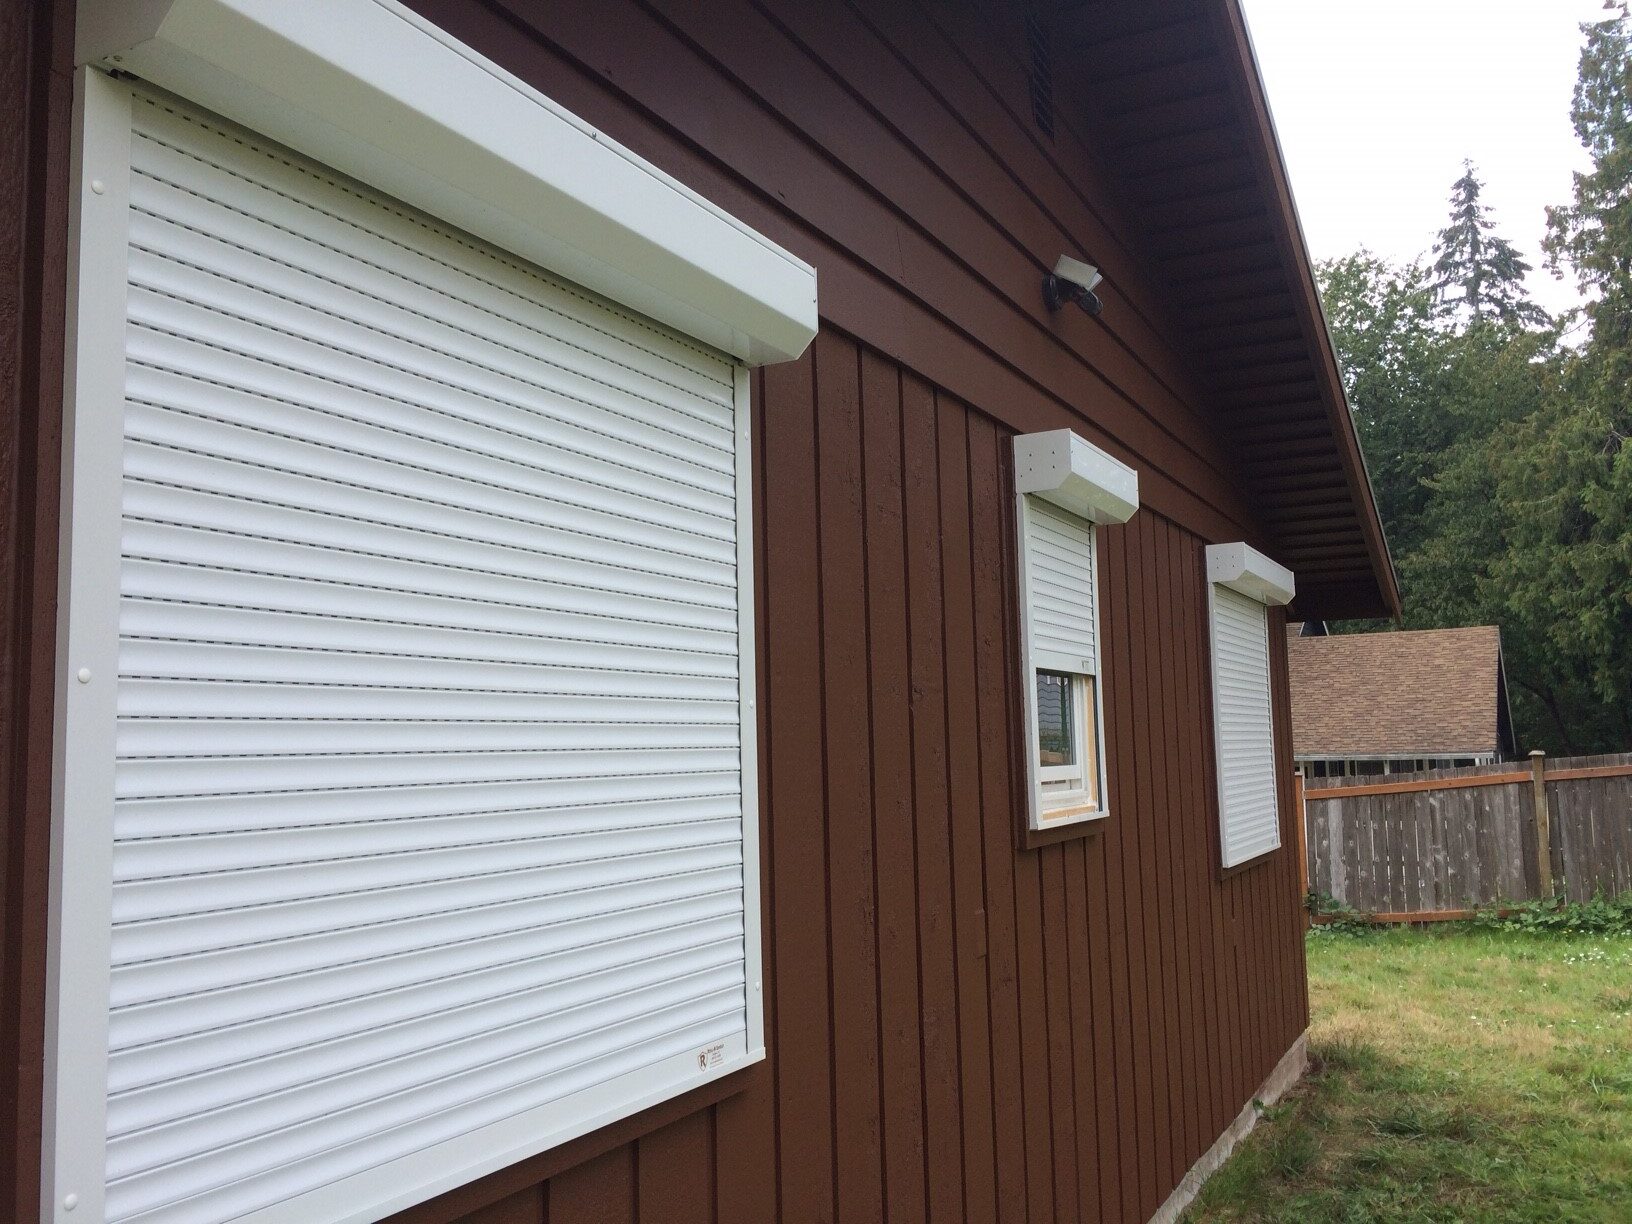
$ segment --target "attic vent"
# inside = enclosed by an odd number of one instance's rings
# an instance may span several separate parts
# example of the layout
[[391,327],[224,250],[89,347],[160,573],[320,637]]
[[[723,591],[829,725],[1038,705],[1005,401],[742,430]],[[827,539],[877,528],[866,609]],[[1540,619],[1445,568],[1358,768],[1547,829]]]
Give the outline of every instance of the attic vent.
[[1054,114],[1052,60],[1050,36],[1043,23],[1034,12],[1026,15],[1026,39],[1029,58],[1028,85],[1034,120],[1039,129],[1051,138],[1054,134]]

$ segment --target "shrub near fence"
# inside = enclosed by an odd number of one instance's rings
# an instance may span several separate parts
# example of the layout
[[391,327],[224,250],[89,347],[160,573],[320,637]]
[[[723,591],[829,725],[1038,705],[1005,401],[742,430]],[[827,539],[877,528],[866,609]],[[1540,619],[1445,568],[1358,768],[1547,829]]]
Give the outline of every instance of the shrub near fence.
[[1605,757],[1546,759],[1535,753],[1528,761],[1417,773],[1314,780],[1302,789],[1305,812],[1305,851],[1309,888],[1357,910],[1392,915],[1434,915],[1559,893],[1576,900],[1632,890],[1632,757],[1631,753]]

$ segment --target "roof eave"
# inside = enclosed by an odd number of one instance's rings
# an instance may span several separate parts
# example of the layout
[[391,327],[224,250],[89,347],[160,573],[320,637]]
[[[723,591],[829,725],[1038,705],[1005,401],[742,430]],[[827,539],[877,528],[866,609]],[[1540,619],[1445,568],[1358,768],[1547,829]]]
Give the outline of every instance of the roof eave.
[[1220,26],[1221,43],[1230,51],[1226,57],[1253,118],[1255,139],[1250,143],[1260,174],[1269,184],[1278,220],[1277,235],[1285,265],[1294,270],[1294,303],[1316,369],[1320,390],[1351,494],[1359,510],[1376,586],[1375,592],[1364,592],[1358,583],[1341,583],[1303,593],[1310,584],[1300,583],[1299,613],[1310,618],[1339,619],[1385,616],[1398,620],[1402,613],[1398,581],[1342,379],[1301,222],[1291,190],[1282,149],[1264,88],[1260,68],[1240,0],[1216,0],[1211,7]]

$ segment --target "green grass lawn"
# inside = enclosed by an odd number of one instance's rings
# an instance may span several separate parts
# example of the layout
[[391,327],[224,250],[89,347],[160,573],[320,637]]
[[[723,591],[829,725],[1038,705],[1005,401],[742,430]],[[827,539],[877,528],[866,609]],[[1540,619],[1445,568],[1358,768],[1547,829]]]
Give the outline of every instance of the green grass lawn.
[[1187,1217],[1189,1221],[1482,1222],[1632,1221],[1632,936],[1541,934],[1453,925],[1424,929],[1391,929],[1357,935],[1316,933],[1309,938],[1311,1075],[1260,1122],[1260,1126],[1206,1186]]

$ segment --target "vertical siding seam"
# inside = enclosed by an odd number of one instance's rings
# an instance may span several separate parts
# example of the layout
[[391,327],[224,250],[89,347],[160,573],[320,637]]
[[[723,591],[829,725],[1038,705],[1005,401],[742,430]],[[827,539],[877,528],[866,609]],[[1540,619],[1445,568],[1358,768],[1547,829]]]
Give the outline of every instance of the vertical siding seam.
[[821,364],[816,355],[824,337],[819,337],[808,354],[810,366],[811,457],[814,477],[815,563],[816,669],[820,715],[820,759],[823,866],[824,941],[826,945],[826,1004],[828,1015],[829,1126],[830,1136],[829,1160],[834,1208],[837,1214],[840,1198],[839,1175],[839,1098],[836,1032],[837,1028],[832,889],[832,837],[827,679],[826,568],[824,517],[821,508]]
[[[998,1074],[995,1036],[992,1031],[992,942],[989,914],[989,869],[985,832],[990,815],[986,806],[986,725],[979,672],[980,644],[979,600],[973,583],[970,591],[975,670],[973,722],[977,747],[974,769],[979,818],[982,835],[979,839],[982,924],[986,950],[984,972],[988,1022],[987,1060],[992,1088],[989,1103],[993,1138],[992,1149],[994,1203],[1000,1201],[1000,1176],[998,1152]],[[969,495],[967,502],[970,573],[978,581],[980,574],[976,542],[974,444],[970,432],[973,413],[966,413],[964,421],[966,478]]]
[[[952,947],[953,1046],[956,1051],[957,1091],[959,1106],[959,1152],[964,1154],[967,1136],[964,1132],[962,1110],[968,1089],[964,1081],[963,1044],[962,972],[958,903],[952,764],[951,758],[952,716],[950,697],[951,680],[949,659],[948,606],[951,595],[948,589],[945,530],[940,526],[945,515],[945,482],[941,475],[946,457],[942,454],[940,425],[942,393],[937,387],[930,398],[934,420],[937,524],[936,539],[940,589],[940,661],[942,696],[942,724],[946,750],[942,754],[942,770],[946,793],[945,819],[949,859],[948,881],[951,910],[949,925]],[[968,1216],[968,1179],[966,1174],[960,1177],[960,1200],[964,1217]]]
[[1188,917],[1180,884],[1184,877],[1186,804],[1183,785],[1171,748],[1183,733],[1179,701],[1180,681],[1170,643],[1176,635],[1177,620],[1173,560],[1179,548],[1178,528],[1170,521],[1163,520],[1162,562],[1155,573],[1161,605],[1163,741],[1168,745],[1167,767],[1163,769],[1168,811],[1167,821],[1168,855],[1167,890],[1173,937],[1173,963],[1177,980],[1176,1005],[1180,1029],[1179,1061],[1181,1106],[1178,1120],[1182,1137],[1176,1164],[1180,1177],[1206,1148],[1196,1143],[1200,1137],[1193,1107],[1197,1085],[1196,1022],[1193,993],[1194,973],[1189,971],[1191,947]]
[[1158,1171],[1158,1203],[1177,1184],[1176,1149],[1182,1146],[1182,1105],[1174,1099],[1178,1088],[1177,1047],[1183,1042],[1178,1022],[1172,958],[1168,954],[1171,942],[1165,891],[1166,866],[1171,850],[1169,827],[1171,815],[1165,765],[1160,749],[1165,742],[1164,694],[1162,690],[1161,594],[1158,579],[1158,559],[1163,550],[1161,520],[1149,516],[1141,527],[1146,551],[1140,577],[1146,598],[1143,639],[1147,680],[1145,685],[1146,749],[1142,759],[1150,787],[1149,853],[1142,862],[1152,872],[1152,887],[1146,913],[1153,909],[1158,920],[1148,932],[1147,950],[1155,953],[1157,971],[1154,976],[1160,1006],[1153,1009],[1162,1026],[1161,1061],[1166,1079],[1164,1098],[1158,1098],[1158,1108],[1165,1110],[1165,1153],[1158,1133]]
[[[926,1213],[931,1209],[933,1177],[930,1162],[931,1154],[928,1136],[930,1111],[929,1092],[929,1062],[924,1020],[924,980],[923,923],[921,915],[922,881],[919,847],[917,770],[909,767],[905,771],[913,829],[912,834],[914,897],[914,938],[917,962],[920,1118]],[[901,398],[898,428],[902,470],[901,493],[901,520],[905,642],[906,646],[907,744],[909,754],[915,754],[918,732],[911,663],[914,645],[913,582],[909,540],[907,481],[907,411],[904,374],[898,374]]]
[[[1122,579],[1120,588],[1118,649],[1127,683],[1119,701],[1122,747],[1119,752],[1119,794],[1123,816],[1117,829],[1121,888],[1123,1010],[1128,1022],[1127,1058],[1130,1071],[1128,1123],[1133,1160],[1119,1165],[1119,1186],[1125,1217],[1137,1217],[1143,1178],[1142,1166],[1149,1157],[1144,1148],[1145,1128],[1148,1124],[1153,1139],[1154,1126],[1149,1120],[1149,1096],[1140,1090],[1142,1078],[1148,1081],[1150,1070],[1148,1059],[1139,1059],[1140,1040],[1149,1041],[1148,1025],[1140,1028],[1135,1011],[1136,945],[1128,893],[1140,891],[1134,870],[1129,870],[1130,854],[1136,867],[1138,854],[1136,835],[1140,790],[1136,770],[1133,692],[1135,688],[1134,672],[1132,579],[1135,550],[1132,538],[1137,529],[1131,521],[1118,534],[1118,558]],[[1137,963],[1139,982],[1144,982],[1142,957]]]
[[[1018,1188],[1021,1211],[1029,1214],[1029,1194],[1024,1156],[1024,1080],[1019,1038],[1022,997],[1018,974],[1019,933],[1015,926],[1016,908],[1014,881],[1018,856],[1014,849],[1016,823],[1024,803],[1023,736],[1013,708],[1014,681],[1019,672],[1019,607],[1013,491],[1008,465],[1002,460],[1012,433],[984,417],[992,442],[993,481],[996,487],[997,514],[987,527],[988,542],[995,544],[997,587],[995,613],[1000,630],[996,674],[992,675],[988,654],[986,677],[999,689],[996,716],[1001,723],[1001,753],[992,764],[1004,781],[996,797],[1001,817],[992,848],[1000,857],[987,860],[988,979],[992,986],[989,999],[995,1030],[1000,1012],[994,963],[998,947],[989,940],[994,920],[993,890],[1005,886],[1009,889],[1006,907],[1010,927],[1001,953],[1013,973],[1012,991],[1003,991],[1015,1008],[1006,1051],[1016,1064],[1012,1077],[1005,1080],[1000,1074],[995,1036],[991,1053],[993,1070],[994,1156],[1000,1220],[1008,1218],[1006,1189]],[[998,1141],[1005,1137],[1020,1147],[1020,1157],[1003,1164]],[[979,696],[983,723],[991,713],[983,686]],[[1016,1124],[1004,1129],[1001,1116],[1011,1110]],[[988,825],[982,844],[994,834]]]
[[1075,1014],[1075,973],[1072,966],[1070,928],[1073,920],[1070,900],[1068,863],[1073,845],[1056,846],[1060,880],[1060,907],[1063,917],[1062,927],[1057,936],[1063,947],[1064,978],[1061,983],[1063,1011],[1068,1023],[1064,1044],[1069,1074],[1059,1079],[1068,1091],[1073,1144],[1068,1148],[1067,1157],[1072,1175],[1067,1179],[1077,1205],[1074,1219],[1081,1220],[1080,1149],[1081,1121],[1077,1074],[1076,1041],[1078,1027]]
[[[1164,975],[1158,951],[1152,965],[1152,943],[1160,944],[1159,932],[1152,938],[1150,910],[1157,897],[1151,878],[1156,837],[1147,820],[1134,821],[1135,867],[1141,903],[1137,923],[1140,959],[1143,963],[1149,1085],[1146,1101],[1151,1149],[1148,1154],[1148,1176],[1143,1171],[1147,1163],[1142,1158],[1141,1212],[1147,1216],[1159,1206],[1166,1167],[1163,1132],[1170,1147],[1171,1129],[1167,1106],[1167,1068]],[[1148,674],[1150,647],[1150,607],[1146,599],[1143,580],[1151,548],[1148,516],[1137,516],[1130,522],[1138,550],[1129,554],[1129,591],[1138,590],[1139,628],[1136,649],[1141,680]],[[1144,811],[1151,814],[1156,804],[1156,788],[1152,774],[1150,696],[1147,683],[1140,682],[1133,695],[1134,722],[1141,730],[1133,739],[1133,771],[1139,782]]]
[[[1131,1018],[1127,1013],[1125,926],[1124,883],[1111,849],[1116,843],[1116,861],[1121,858],[1120,828],[1109,828],[1104,835],[1101,854],[1103,888],[1096,911],[1103,920],[1104,980],[1106,988],[1102,1010],[1106,1020],[1110,1070],[1114,1091],[1110,1101],[1114,1117],[1128,1123],[1110,1128],[1101,1139],[1101,1151],[1109,1143],[1111,1160],[1101,1163],[1100,1197],[1109,1219],[1121,1219],[1125,1185],[1124,1136],[1132,1133],[1137,1121],[1129,1103],[1135,1090],[1131,1064]],[[1124,656],[1121,652],[1125,614],[1123,588],[1119,587],[1104,605],[1107,654],[1104,700],[1107,720],[1124,705],[1123,688],[1128,682]],[[1125,822],[1126,779],[1120,765],[1129,733],[1125,724],[1118,726],[1113,737],[1107,722],[1107,752],[1114,748],[1117,754],[1117,801],[1112,808],[1112,819]],[[1107,532],[1105,560],[1101,570],[1109,577],[1122,567],[1125,531]],[[1118,956],[1116,935],[1121,921],[1122,955]],[[1124,986],[1119,999],[1116,985],[1120,980]]]
[[868,529],[868,509],[871,503],[866,422],[869,411],[863,347],[855,345],[860,460],[861,554],[863,637],[864,656],[867,661],[868,777],[872,855],[872,868],[874,973],[876,1068],[879,1108],[878,1154],[882,1218],[888,1224],[891,1202],[888,1161],[889,1128],[885,1120],[887,1107],[883,970],[883,948],[880,917],[881,895],[878,843],[878,784],[876,688],[876,672],[872,665],[874,644],[873,630],[871,533]]
[[[1155,948],[1161,968],[1161,989],[1167,1074],[1168,1172],[1159,1188],[1163,1198],[1176,1184],[1183,1169],[1176,1156],[1185,1146],[1182,1092],[1184,1033],[1176,969],[1176,932],[1171,921],[1172,835],[1173,811],[1169,768],[1162,752],[1152,751],[1149,762],[1153,793],[1152,845],[1156,864],[1155,895],[1156,912],[1163,918],[1155,930]],[[1165,643],[1161,634],[1164,618],[1161,561],[1168,549],[1166,521],[1152,517],[1147,524],[1150,530],[1150,553],[1143,571],[1151,603],[1147,609],[1145,636],[1148,672],[1149,734],[1153,745],[1167,745],[1167,693],[1165,677]]]
[[720,1224],[719,1131],[720,1106],[716,1104],[708,1109],[708,1199],[710,1224]]
[[632,1224],[641,1224],[641,1216],[640,1169],[642,1142],[637,1141],[626,1145],[630,1153],[629,1171],[631,1215]]

